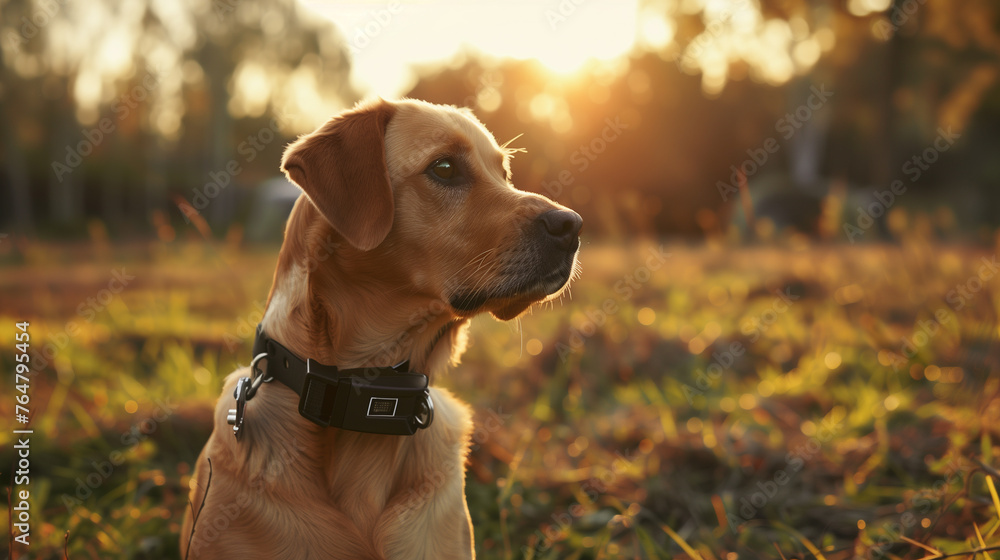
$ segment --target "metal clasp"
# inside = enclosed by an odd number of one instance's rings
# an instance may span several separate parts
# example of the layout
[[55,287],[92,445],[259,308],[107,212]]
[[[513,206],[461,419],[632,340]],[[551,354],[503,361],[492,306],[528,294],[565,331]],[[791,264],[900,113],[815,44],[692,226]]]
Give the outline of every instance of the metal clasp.
[[244,420],[246,405],[248,398],[248,393],[251,386],[251,381],[249,377],[241,377],[238,382],[234,391],[234,397],[236,400],[236,409],[229,409],[227,416],[227,422],[233,426],[234,436],[239,440],[242,434],[242,428]]
[[[239,440],[241,436],[247,402],[255,395],[261,384],[272,381],[274,377],[265,377],[267,353],[260,353],[254,357],[250,365],[250,377],[240,377],[233,393],[236,400],[236,408],[228,410],[227,419],[228,424],[232,425],[235,437]],[[265,366],[263,370],[259,368],[260,360],[264,360]]]

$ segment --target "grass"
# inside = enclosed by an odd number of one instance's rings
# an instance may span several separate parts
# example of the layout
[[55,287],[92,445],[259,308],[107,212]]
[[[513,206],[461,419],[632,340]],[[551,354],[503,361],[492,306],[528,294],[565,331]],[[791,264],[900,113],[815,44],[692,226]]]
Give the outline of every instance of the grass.
[[[661,266],[654,242],[584,244],[584,273],[568,298],[508,324],[477,318],[465,362],[440,381],[474,406],[477,424],[466,477],[479,558],[890,558],[921,558],[933,551],[1000,556],[1000,502],[995,494],[1000,468],[999,282],[980,259],[991,260],[996,248],[975,248],[909,239],[896,245],[828,246],[794,239],[767,246],[667,245]],[[125,558],[178,558],[178,536],[194,461],[210,430],[210,411],[226,373],[248,361],[250,337],[270,285],[276,251],[179,241],[138,246],[7,244],[0,253],[0,368],[13,371],[15,322],[29,319],[32,348],[48,357],[30,388],[33,434],[31,441],[32,558]],[[0,480],[9,485],[14,440],[8,429],[0,433]],[[14,418],[12,392],[4,389],[0,417]],[[116,273],[128,283],[114,294]]]

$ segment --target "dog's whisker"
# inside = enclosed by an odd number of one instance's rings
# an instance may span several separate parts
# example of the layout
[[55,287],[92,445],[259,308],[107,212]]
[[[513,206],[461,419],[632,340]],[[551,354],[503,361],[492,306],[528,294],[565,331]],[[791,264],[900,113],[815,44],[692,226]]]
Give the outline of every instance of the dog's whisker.
[[523,356],[524,348],[523,331],[523,327],[519,316],[515,321],[516,327],[520,335],[519,359]]
[[[447,288],[450,282],[471,266],[478,260],[480,262],[480,266],[490,254],[496,250],[495,247],[486,250],[471,259],[457,271],[446,279],[442,284]],[[471,273],[475,275],[475,272]]]

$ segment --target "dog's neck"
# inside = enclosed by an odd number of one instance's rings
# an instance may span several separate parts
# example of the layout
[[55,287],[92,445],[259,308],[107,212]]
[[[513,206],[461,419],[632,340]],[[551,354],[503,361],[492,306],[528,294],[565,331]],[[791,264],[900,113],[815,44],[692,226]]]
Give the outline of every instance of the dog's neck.
[[266,333],[299,356],[342,368],[393,366],[405,360],[410,360],[410,369],[431,376],[456,359],[464,346],[464,319],[458,319],[440,302],[398,288],[406,282],[401,271],[381,269],[344,243],[307,200],[302,198],[295,206],[289,220],[266,310],[262,323]]

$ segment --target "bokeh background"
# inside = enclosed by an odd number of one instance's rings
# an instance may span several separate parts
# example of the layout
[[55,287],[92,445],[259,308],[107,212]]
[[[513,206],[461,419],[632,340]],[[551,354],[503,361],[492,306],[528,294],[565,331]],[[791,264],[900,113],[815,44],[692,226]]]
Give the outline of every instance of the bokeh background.
[[[224,376],[249,358],[250,336],[263,311],[286,215],[298,193],[277,171],[283,146],[361,98],[408,96],[472,108],[502,143],[514,138],[514,183],[574,208],[584,216],[583,275],[567,298],[509,323],[477,318],[466,362],[440,381],[473,405],[478,423],[468,464],[467,491],[480,558],[919,558],[939,554],[997,556],[1000,549],[1000,397],[997,263],[1000,217],[1000,5],[994,0],[600,0],[364,2],[269,0],[0,0],[0,251],[1,479],[6,488],[31,490],[31,546],[13,543],[0,553],[16,558],[174,558],[194,462],[211,429],[210,412]],[[20,321],[30,321],[32,441],[29,485],[14,486],[15,340]]]

